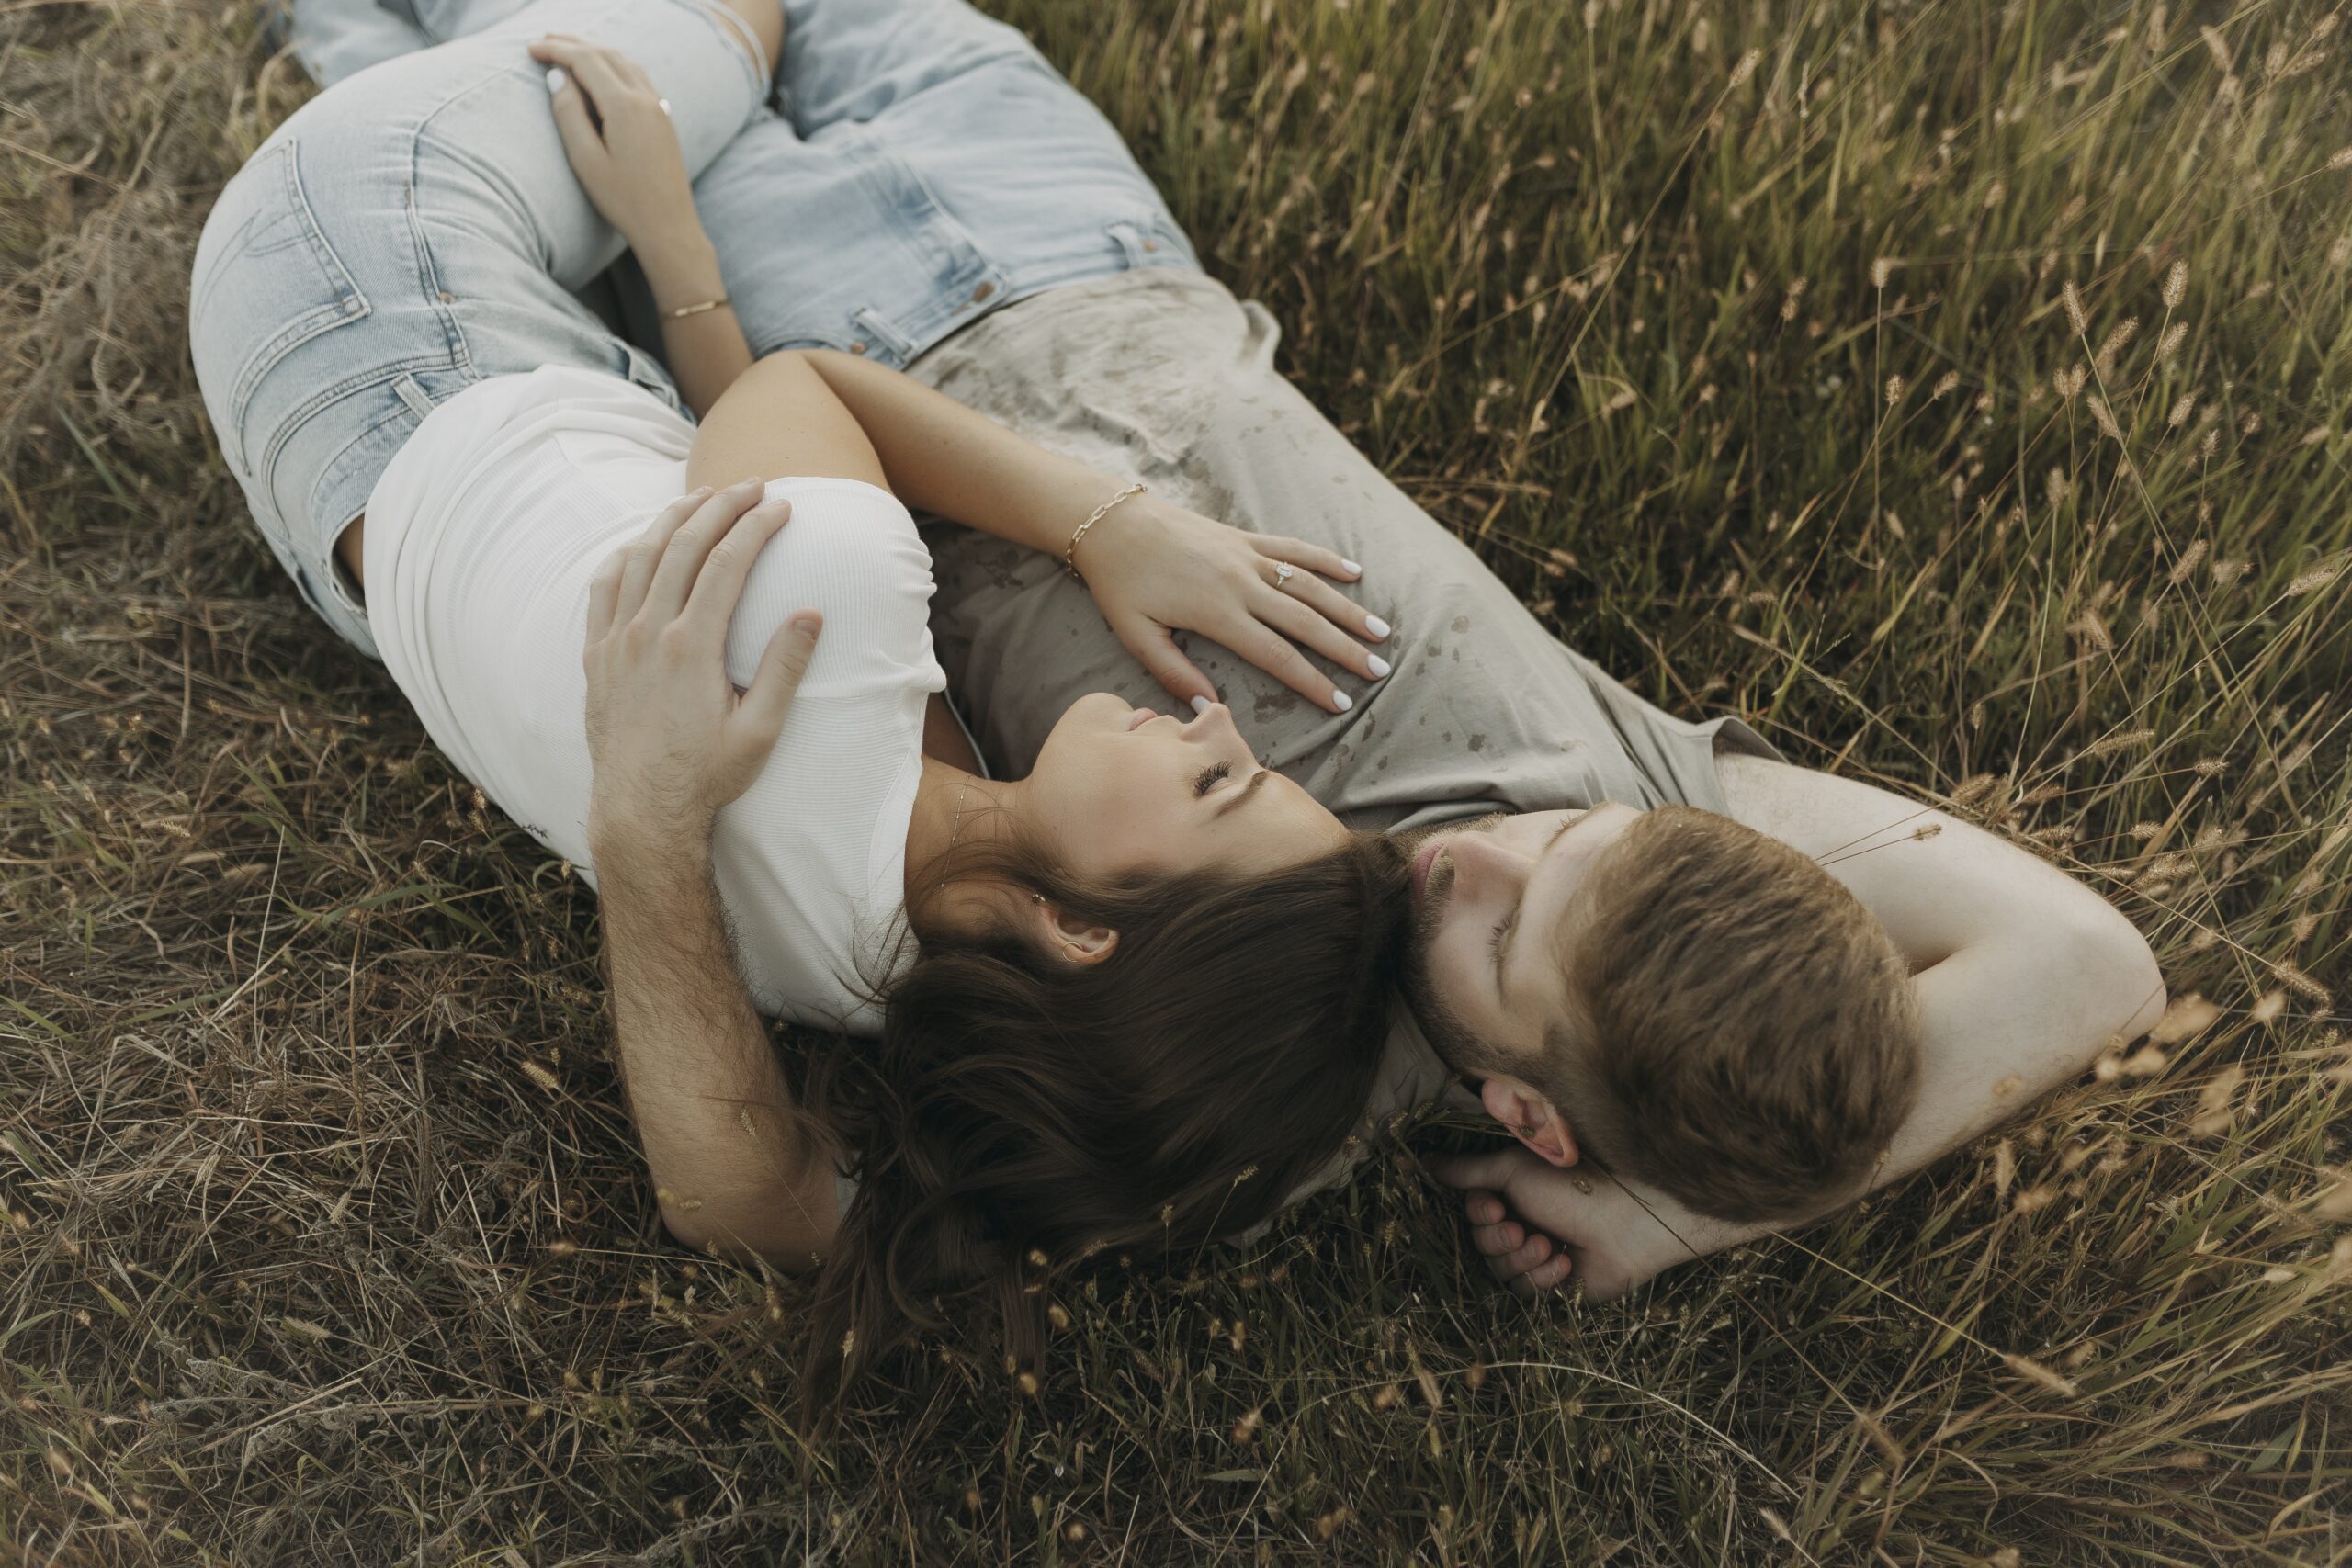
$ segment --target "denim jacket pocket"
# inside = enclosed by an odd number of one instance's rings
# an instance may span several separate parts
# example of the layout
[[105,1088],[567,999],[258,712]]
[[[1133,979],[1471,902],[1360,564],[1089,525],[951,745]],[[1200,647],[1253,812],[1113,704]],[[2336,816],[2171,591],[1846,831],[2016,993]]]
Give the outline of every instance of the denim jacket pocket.
[[297,142],[288,139],[257,155],[226,187],[207,223],[192,283],[189,325],[192,355],[215,409],[219,434],[233,466],[244,474],[249,443],[243,423],[262,379],[289,354],[322,333],[368,316],[371,307],[315,220],[301,182]]

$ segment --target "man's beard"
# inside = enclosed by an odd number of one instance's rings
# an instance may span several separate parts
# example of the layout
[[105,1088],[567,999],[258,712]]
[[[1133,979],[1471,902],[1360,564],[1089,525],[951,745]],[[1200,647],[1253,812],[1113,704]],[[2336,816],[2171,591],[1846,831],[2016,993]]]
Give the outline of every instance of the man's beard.
[[[1439,995],[1430,965],[1430,952],[1450,902],[1453,868],[1450,855],[1430,869],[1426,888],[1415,914],[1414,927],[1405,963],[1401,990],[1430,1047],[1450,1068],[1472,1076],[1486,1076],[1493,1055]],[[1463,831],[1489,831],[1505,818],[1500,813],[1466,823],[1448,823],[1410,835],[1403,848],[1409,858],[1435,833]]]

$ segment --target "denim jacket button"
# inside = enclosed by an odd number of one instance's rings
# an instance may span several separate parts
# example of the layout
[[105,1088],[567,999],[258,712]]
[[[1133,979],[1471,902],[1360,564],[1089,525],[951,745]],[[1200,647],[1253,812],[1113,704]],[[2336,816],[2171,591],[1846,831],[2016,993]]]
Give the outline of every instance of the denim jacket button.
[[863,339],[852,343],[849,346],[849,352],[854,355],[864,355],[867,351],[868,345]]
[[1146,240],[1143,243],[1141,248],[1148,253],[1155,253],[1159,248],[1156,240]]
[[974,303],[985,301],[995,292],[994,286],[991,282],[981,282],[972,292],[971,299]]

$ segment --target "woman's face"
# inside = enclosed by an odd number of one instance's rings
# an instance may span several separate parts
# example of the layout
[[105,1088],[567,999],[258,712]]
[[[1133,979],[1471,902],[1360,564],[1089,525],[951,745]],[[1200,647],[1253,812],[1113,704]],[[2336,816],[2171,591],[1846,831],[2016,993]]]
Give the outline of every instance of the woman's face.
[[1260,765],[1221,703],[1188,720],[1136,707],[1112,694],[1097,692],[1073,704],[1051,731],[1023,789],[1028,823],[1047,837],[1072,873],[1088,877],[1221,869],[1260,874],[1303,863],[1344,843],[1347,830],[1298,784]]

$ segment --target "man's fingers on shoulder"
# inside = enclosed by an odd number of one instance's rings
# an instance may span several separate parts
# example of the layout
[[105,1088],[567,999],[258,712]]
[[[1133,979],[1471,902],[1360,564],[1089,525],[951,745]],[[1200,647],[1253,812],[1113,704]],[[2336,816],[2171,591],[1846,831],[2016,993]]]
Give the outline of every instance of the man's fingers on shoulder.
[[795,613],[779,629],[767,650],[766,662],[774,667],[786,700],[797,693],[808,671],[822,628],[822,616],[813,610]]
[[772,636],[752,683],[741,698],[735,714],[747,744],[761,757],[774,745],[808,668],[822,628],[822,615],[812,609],[794,613]]

